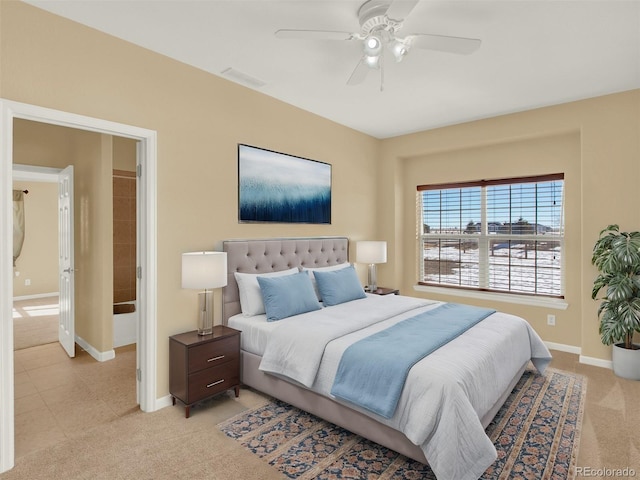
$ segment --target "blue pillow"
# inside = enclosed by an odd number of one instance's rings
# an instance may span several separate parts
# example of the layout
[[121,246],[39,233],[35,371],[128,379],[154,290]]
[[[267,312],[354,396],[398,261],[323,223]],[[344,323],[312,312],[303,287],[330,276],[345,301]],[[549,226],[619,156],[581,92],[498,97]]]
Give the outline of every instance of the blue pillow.
[[352,266],[338,270],[330,271],[314,271],[317,286],[324,305],[331,306],[366,297],[366,295],[355,270],[356,269]]
[[305,271],[300,273],[278,277],[264,277],[258,276],[257,279],[262,293],[267,319],[269,322],[312,311],[322,309],[309,276]]

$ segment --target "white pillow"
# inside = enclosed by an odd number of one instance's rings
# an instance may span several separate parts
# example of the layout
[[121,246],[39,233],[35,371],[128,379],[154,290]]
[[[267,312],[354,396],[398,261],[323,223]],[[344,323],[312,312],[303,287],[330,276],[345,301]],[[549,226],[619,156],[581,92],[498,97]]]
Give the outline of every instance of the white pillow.
[[338,270],[352,266],[349,262],[325,267],[311,267],[313,268],[302,267],[302,271],[307,271],[307,272],[311,278],[312,283],[317,296],[319,301],[321,301],[321,296],[319,292],[314,274],[315,271],[331,271]]
[[296,267],[290,269],[281,271],[258,274],[254,274],[234,272],[235,279],[238,285],[241,308],[243,316],[252,316],[266,313],[263,301],[262,294],[257,278],[258,276],[271,277],[290,275],[300,272]]

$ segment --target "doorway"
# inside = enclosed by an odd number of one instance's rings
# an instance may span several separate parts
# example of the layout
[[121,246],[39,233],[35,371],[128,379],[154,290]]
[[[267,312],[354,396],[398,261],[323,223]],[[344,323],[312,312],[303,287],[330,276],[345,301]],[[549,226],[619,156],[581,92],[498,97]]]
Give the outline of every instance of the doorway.
[[[127,125],[6,100],[0,100],[0,183],[4,194],[0,200],[0,237],[7,240],[12,233],[13,220],[11,203],[13,151],[13,119],[23,119],[138,140],[139,176],[139,217],[138,247],[140,296],[138,301],[140,314],[138,330],[137,373],[140,408],[144,411],[155,411],[158,407],[156,400],[156,311],[157,307],[156,262],[156,142],[156,132]],[[2,320],[0,324],[0,473],[14,466],[14,441],[13,334],[12,311],[13,289],[12,283],[13,269],[11,242],[5,241],[0,252],[0,274],[2,279],[0,291],[0,310]]]
[[13,293],[14,350],[58,342],[59,307],[58,250],[59,235],[58,214],[58,179],[59,169],[41,167],[35,168],[14,163],[13,170],[13,189],[23,193],[22,204],[24,206],[22,220],[24,235],[21,249],[14,266]]
[[[93,351],[81,342],[76,346],[75,327],[69,308],[65,322],[63,303],[71,304],[72,298],[64,299],[64,290],[75,283],[68,278],[72,275],[80,282],[79,292],[87,292],[81,285],[92,279],[81,272],[64,274],[61,262],[67,254],[62,247],[67,243],[70,251],[73,239],[66,239],[67,222],[63,221],[64,210],[60,202],[69,202],[64,192],[69,191],[69,167],[64,174],[57,166],[59,161],[77,163],[79,172],[84,172],[83,160],[68,154],[80,134],[77,130],[17,119],[14,123],[14,196],[21,191],[18,214],[23,213],[19,222],[23,236],[14,271],[14,443],[16,460],[35,451],[53,446],[86,431],[138,409],[136,377],[136,312],[124,315],[113,315],[113,347],[106,352],[114,352],[115,358],[102,362],[89,353]],[[113,283],[114,303],[121,300],[135,300],[135,257],[136,205],[135,199],[136,141],[112,136],[113,149],[90,161],[110,164],[119,168],[119,175],[126,175],[126,184],[114,174],[112,197],[108,203],[113,205],[113,235],[103,236],[105,244],[113,237],[113,269],[113,281],[107,281],[99,289],[106,289]],[[111,309],[111,303],[99,305],[97,301],[91,301],[93,308],[88,322],[98,330],[107,331],[110,318],[95,313],[99,310]],[[33,150],[43,152],[35,161],[52,167],[25,165],[16,162],[30,162]],[[90,222],[101,222],[100,229],[106,228],[110,222],[106,213]],[[99,134],[82,132],[82,136],[100,138]],[[107,178],[99,181],[107,186],[112,180]],[[73,259],[67,258],[65,262],[73,264]],[[100,256],[107,252],[96,249]],[[123,283],[127,290],[117,288]],[[80,176],[77,181],[87,180]]]

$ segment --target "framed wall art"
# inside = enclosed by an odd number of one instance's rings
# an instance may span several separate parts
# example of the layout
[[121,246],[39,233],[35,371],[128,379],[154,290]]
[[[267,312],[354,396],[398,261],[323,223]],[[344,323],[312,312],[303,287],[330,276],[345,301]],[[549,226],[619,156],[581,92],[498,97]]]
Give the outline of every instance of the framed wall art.
[[331,168],[330,164],[242,144],[238,144],[238,171],[239,185],[238,190],[239,222],[249,222],[331,224]]

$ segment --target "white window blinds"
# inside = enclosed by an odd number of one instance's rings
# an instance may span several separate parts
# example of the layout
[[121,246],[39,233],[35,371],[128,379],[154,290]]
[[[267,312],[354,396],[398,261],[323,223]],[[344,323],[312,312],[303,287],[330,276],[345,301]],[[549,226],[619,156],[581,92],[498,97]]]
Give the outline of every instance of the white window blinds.
[[564,180],[563,173],[545,176],[483,181],[441,185],[424,185],[418,187],[420,247],[420,283],[424,284],[513,293],[560,297],[564,295],[563,276],[563,259],[564,239],[563,206]]

